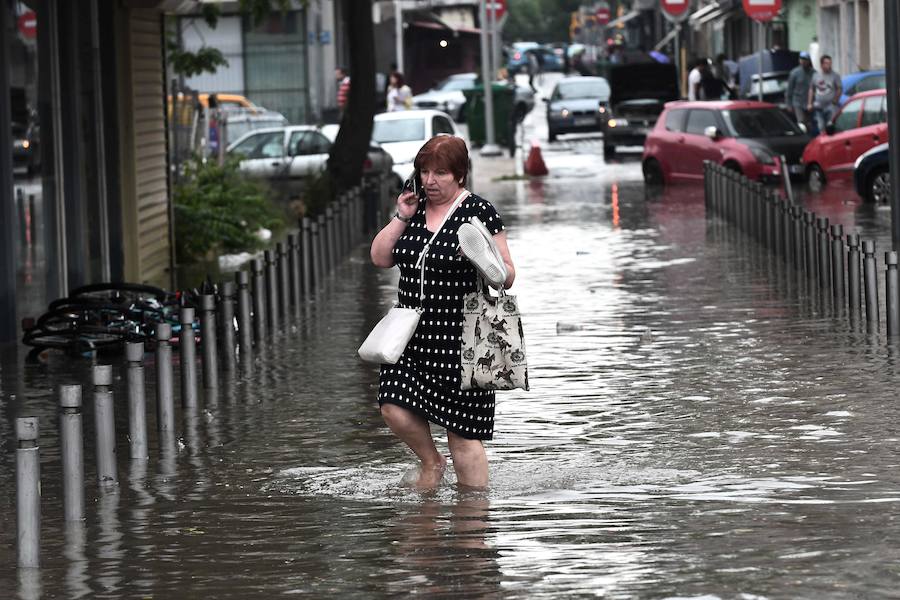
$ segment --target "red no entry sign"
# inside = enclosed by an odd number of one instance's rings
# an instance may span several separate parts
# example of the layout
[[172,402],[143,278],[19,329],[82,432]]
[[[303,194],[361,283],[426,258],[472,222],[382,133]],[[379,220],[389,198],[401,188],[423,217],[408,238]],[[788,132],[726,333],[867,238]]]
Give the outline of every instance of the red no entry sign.
[[19,16],[17,23],[18,28],[23,37],[27,39],[35,39],[37,36],[37,17],[35,11],[27,11]]
[[486,0],[486,9],[488,13],[494,12],[493,18],[495,22],[500,20],[506,13],[506,0]]
[[665,17],[671,21],[681,21],[687,17],[690,3],[689,0],[660,0],[660,6]]
[[743,6],[746,13],[750,18],[762,22],[770,21],[775,17],[782,7],[782,0],[743,0]]
[[603,3],[596,8],[595,12],[595,16],[596,20],[599,25],[604,25],[608,24],[611,18],[611,12],[609,7],[607,4]]

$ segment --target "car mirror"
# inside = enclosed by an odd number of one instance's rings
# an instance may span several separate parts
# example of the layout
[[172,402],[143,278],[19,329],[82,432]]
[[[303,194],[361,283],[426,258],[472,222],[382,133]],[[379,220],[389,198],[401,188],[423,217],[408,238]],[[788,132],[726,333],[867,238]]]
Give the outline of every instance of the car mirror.
[[834,123],[828,123],[825,128],[825,132],[829,135],[833,135],[835,132],[835,128]]
[[810,133],[806,124],[801,122],[802,123],[798,123],[798,126],[803,133]]
[[716,126],[709,126],[704,129],[705,136],[714,141],[720,137],[720,133]]

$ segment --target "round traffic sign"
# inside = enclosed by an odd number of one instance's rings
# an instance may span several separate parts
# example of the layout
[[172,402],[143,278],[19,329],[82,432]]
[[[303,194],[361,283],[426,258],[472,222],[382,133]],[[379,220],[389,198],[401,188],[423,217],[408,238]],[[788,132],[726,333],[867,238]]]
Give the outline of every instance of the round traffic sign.
[[599,25],[604,25],[608,24],[611,18],[611,14],[610,10],[608,6],[601,6],[596,9],[595,13],[595,17]]
[[660,0],[660,6],[665,17],[671,21],[682,21],[687,17],[690,4],[688,0]]
[[488,13],[494,12],[493,17],[495,22],[500,20],[506,13],[506,0],[488,0],[486,3],[486,9]]
[[752,19],[762,22],[770,21],[775,17],[782,7],[782,0],[743,0],[743,7],[747,15]]
[[20,15],[17,21],[18,28],[22,36],[27,39],[35,39],[37,36],[37,17],[35,12],[29,10]]

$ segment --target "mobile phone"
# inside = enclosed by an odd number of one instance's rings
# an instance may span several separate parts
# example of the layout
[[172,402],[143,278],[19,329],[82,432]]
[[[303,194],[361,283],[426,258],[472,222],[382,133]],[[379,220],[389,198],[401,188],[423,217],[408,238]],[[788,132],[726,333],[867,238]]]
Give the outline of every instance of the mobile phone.
[[420,200],[424,195],[418,171],[416,169],[404,183],[403,188],[403,192],[412,191]]

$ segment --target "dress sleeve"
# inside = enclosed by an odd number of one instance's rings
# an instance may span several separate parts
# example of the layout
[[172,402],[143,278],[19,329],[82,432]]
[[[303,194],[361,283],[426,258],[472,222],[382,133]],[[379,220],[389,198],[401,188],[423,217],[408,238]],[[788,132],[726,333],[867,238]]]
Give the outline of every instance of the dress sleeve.
[[476,208],[476,215],[479,219],[493,235],[505,230],[502,218],[492,204],[482,198],[478,198]]

